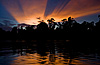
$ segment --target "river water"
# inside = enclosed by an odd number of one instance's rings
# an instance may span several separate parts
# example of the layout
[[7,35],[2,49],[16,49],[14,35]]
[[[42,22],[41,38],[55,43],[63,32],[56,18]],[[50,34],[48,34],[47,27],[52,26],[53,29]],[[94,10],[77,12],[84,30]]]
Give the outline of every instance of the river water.
[[0,46],[0,65],[100,65],[100,49],[95,47],[96,48],[90,47],[85,47],[75,46],[75,43],[74,46],[72,44],[70,40],[45,40],[47,41],[37,40],[39,41],[35,40],[27,41],[23,40],[19,41],[18,40],[15,42],[6,42],[8,43],[3,42],[1,43],[5,43],[1,45],[3,46]]

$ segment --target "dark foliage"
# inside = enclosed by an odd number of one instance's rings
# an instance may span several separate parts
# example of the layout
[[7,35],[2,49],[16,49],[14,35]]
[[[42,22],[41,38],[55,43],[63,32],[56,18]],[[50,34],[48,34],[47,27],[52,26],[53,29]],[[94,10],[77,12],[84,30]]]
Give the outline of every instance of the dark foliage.
[[[99,36],[100,28],[99,30],[100,26],[100,19],[97,23],[91,22],[90,23],[85,21],[81,24],[75,21],[74,18],[69,17],[67,22],[67,19],[63,19],[62,21],[64,22],[53,22],[56,20],[53,18],[47,20],[48,22],[48,24],[43,21],[39,22],[41,23],[36,26],[35,25],[29,26],[27,26],[26,29],[23,29],[22,25],[20,29],[16,27],[13,27],[12,31],[11,32],[9,31],[7,32],[1,29],[0,28],[1,38],[4,39],[64,39],[68,38],[71,39],[69,38],[73,39],[71,38],[75,39],[77,36],[79,39],[84,37],[88,39],[89,38],[93,38],[95,36]],[[98,18],[100,18],[100,15],[98,15]]]

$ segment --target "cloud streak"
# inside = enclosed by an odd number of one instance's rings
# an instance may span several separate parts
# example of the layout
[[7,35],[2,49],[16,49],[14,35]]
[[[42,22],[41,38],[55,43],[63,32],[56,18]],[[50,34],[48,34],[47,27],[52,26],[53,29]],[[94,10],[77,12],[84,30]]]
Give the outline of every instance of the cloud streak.
[[[99,15],[100,11],[100,0],[90,0],[92,1],[88,0],[0,0],[1,3],[3,7],[0,7],[0,8],[4,10],[1,11],[9,12],[10,15],[16,20],[20,23],[32,24],[34,23],[38,24],[38,22],[36,21],[38,21],[37,17],[42,17],[40,18],[45,20],[45,21],[50,18],[53,17],[57,20],[55,21],[59,21],[64,18],[69,18],[67,17],[71,16],[77,19],[78,18],[82,19],[81,18],[83,17],[96,14],[98,13]],[[0,14],[2,14],[1,12]]]
[[11,13],[2,5],[1,0],[0,1],[0,19],[3,20],[7,19],[10,20],[15,20],[16,22],[14,23],[17,23],[16,19],[11,15],[13,14],[9,14]]
[[[58,14],[56,12],[58,11],[54,11],[50,16],[49,14],[48,19],[49,17],[53,17],[57,19],[58,20],[63,19],[61,18],[66,18],[70,16],[71,16],[75,18],[86,16],[98,13],[100,13],[99,10],[100,12],[100,3],[99,5],[100,0],[90,0],[92,1],[88,0],[70,0]],[[60,9],[59,6],[58,8]],[[55,8],[55,10],[56,10],[56,9]]]

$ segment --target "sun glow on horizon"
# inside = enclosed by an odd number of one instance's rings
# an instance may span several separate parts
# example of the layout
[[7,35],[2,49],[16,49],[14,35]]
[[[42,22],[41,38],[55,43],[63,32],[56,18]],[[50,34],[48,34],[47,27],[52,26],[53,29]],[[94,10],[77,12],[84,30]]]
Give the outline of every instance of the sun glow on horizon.
[[[41,17],[41,20],[44,20],[46,23],[48,19],[53,18],[54,18],[56,22],[61,22],[62,19],[66,19],[71,16],[72,18],[76,18],[85,16],[97,13],[100,13],[100,3],[99,5],[100,0],[98,3],[96,0],[96,2],[93,0],[91,0],[91,3],[90,0],[80,0],[82,1],[78,0],[61,0],[57,1],[59,0],[54,1],[50,0],[8,0],[10,1],[6,0],[0,0],[2,4],[6,9],[16,20],[17,21],[19,22],[17,23],[24,23],[32,25],[35,24],[35,25],[39,23],[38,21],[41,21],[37,19],[37,17]],[[53,3],[54,2],[56,3]]]

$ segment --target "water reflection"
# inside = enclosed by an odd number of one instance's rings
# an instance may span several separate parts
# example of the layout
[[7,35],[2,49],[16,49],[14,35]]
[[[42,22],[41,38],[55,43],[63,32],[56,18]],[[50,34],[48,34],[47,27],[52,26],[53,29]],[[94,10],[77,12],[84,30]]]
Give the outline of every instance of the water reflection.
[[0,65],[100,65],[100,55],[99,50],[100,52],[99,48],[83,48],[85,47],[79,48],[78,46],[74,46],[74,48],[72,44],[71,46],[72,42],[69,40],[45,40],[47,41],[39,40],[30,40],[32,41],[27,40],[29,41],[20,42],[16,41],[18,42],[9,43],[8,45],[8,43],[6,44],[5,42],[4,46],[3,44],[0,50]]

